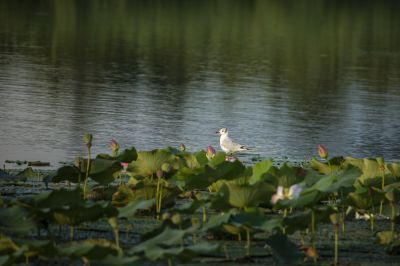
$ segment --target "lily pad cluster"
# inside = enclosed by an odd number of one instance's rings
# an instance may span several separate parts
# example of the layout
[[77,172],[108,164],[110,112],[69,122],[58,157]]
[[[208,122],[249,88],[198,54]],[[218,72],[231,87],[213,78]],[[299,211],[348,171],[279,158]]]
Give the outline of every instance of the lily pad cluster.
[[[251,259],[254,238],[263,242],[277,264],[299,264],[309,259],[318,262],[318,247],[316,243],[316,230],[320,224],[331,224],[334,237],[332,255],[334,264],[338,264],[339,256],[340,235],[345,232],[345,222],[357,215],[366,215],[370,221],[372,234],[377,233],[377,242],[387,246],[388,253],[397,254],[400,250],[398,228],[398,205],[400,197],[400,165],[396,163],[385,163],[382,158],[372,159],[344,157],[329,158],[320,148],[321,159],[312,159],[308,165],[302,167],[286,164],[277,167],[272,160],[265,160],[252,165],[245,164],[236,158],[232,159],[222,152],[199,151],[191,153],[183,149],[168,148],[137,152],[133,147],[121,151],[118,143],[113,139],[111,154],[100,154],[90,159],[92,136],[87,136],[84,140],[89,152],[88,158],[78,157],[73,164],[62,166],[46,178],[46,182],[64,184],[61,189],[50,190],[33,196],[2,200],[0,208],[0,265],[10,265],[28,260],[51,262],[56,259],[62,259],[67,263],[79,260],[86,264],[92,263],[103,265],[140,265],[145,261],[186,262],[198,256],[209,256],[224,253],[223,241],[213,242],[209,239],[219,240],[228,239],[242,241],[245,256]],[[121,232],[128,238],[130,232],[124,226],[139,216],[158,222],[157,227],[136,237],[133,245],[122,239]],[[97,223],[105,225],[109,233],[109,238],[76,239],[75,231]],[[391,227],[381,232],[376,232],[373,219],[378,216],[385,217],[391,221]],[[69,238],[64,238],[54,233],[56,227],[69,231]],[[302,243],[296,243],[292,237],[295,233],[304,236]]]

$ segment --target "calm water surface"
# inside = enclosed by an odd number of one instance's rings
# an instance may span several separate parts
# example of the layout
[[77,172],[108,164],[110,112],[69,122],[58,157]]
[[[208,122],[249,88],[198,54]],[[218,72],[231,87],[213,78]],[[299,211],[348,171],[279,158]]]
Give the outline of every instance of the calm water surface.
[[205,149],[209,144],[218,147],[217,128],[227,127],[235,140],[250,147],[262,157],[301,159],[316,155],[316,144],[324,144],[332,155],[371,157],[381,154],[392,161],[400,158],[400,1],[122,1],[39,1],[0,1],[0,163],[7,159],[58,161],[67,161],[85,153],[81,135],[88,131],[94,135],[94,152],[108,152],[110,139],[115,138],[123,147],[134,146],[139,149],[149,149],[186,144],[189,150]]

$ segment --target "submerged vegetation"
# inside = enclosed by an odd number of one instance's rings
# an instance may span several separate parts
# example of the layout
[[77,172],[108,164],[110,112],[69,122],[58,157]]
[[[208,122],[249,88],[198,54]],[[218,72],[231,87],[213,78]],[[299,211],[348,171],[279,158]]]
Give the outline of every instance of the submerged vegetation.
[[[91,158],[92,135],[86,133],[84,140],[88,153],[87,158],[77,158],[73,164],[63,166],[47,176],[42,178],[51,189],[31,196],[2,197],[0,203],[0,265],[9,265],[31,261],[44,264],[57,259],[68,263],[80,261],[86,265],[140,265],[144,262],[162,261],[171,265],[178,262],[187,262],[197,257],[216,258],[215,262],[252,261],[262,254],[269,254],[276,264],[327,263],[339,264],[341,237],[350,233],[346,227],[356,216],[368,219],[370,223],[371,236],[375,235],[378,243],[386,246],[387,253],[394,255],[400,252],[398,203],[400,195],[400,163],[385,163],[381,156],[375,159],[343,157],[329,158],[326,149],[322,146],[317,147],[321,159],[313,158],[306,166],[295,166],[288,163],[278,166],[271,160],[264,160],[251,165],[244,164],[237,158],[231,157],[210,147],[206,151],[188,152],[183,145],[178,149],[173,148],[139,151],[132,147],[120,151],[120,145],[113,139],[111,145],[111,154],[100,154]],[[319,256],[321,248],[318,244],[318,228],[331,226],[331,249],[329,258]],[[153,224],[151,228],[137,233],[133,233],[135,222],[141,219]],[[237,243],[244,251],[235,257],[227,250],[232,243]],[[91,227],[99,230],[98,236],[79,236],[79,232]],[[377,230],[377,218],[390,221],[387,227]],[[27,179],[32,175],[31,171],[24,171]],[[2,180],[9,183],[12,176]]]

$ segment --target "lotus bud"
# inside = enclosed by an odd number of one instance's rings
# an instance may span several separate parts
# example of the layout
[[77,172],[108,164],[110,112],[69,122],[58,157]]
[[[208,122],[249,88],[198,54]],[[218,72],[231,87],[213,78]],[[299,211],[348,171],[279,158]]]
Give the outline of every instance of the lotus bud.
[[84,142],[89,149],[91,148],[92,144],[92,134],[85,133],[83,137]]
[[164,213],[163,213],[162,217],[161,217],[163,221],[168,220],[172,217],[171,216],[170,213],[166,213],[168,212]]
[[328,153],[324,147],[325,146],[319,145],[318,146],[318,152],[319,156],[323,159],[327,159],[328,157]]
[[232,162],[236,161],[236,158],[232,156],[226,156],[225,161]]
[[207,151],[206,155],[209,160],[210,160],[215,156],[216,152],[214,148],[210,145],[209,145],[207,149]]
[[164,172],[170,172],[172,170],[172,166],[168,163],[163,163],[161,167],[161,170]]
[[157,178],[162,178],[163,176],[163,171],[159,169],[159,170],[156,171],[156,174]]
[[378,156],[376,159],[377,163],[379,168],[383,171],[385,170],[385,166],[384,159],[382,156]]
[[182,223],[182,219],[180,214],[176,213],[171,217],[171,220],[173,224],[178,225]]
[[129,165],[129,163],[125,162],[121,162],[121,166],[123,167],[123,172],[126,173],[127,171],[127,169]]
[[182,143],[179,145],[179,150],[181,151],[185,151],[186,149],[185,145]]
[[116,140],[114,139],[112,139],[111,142],[112,155],[114,156],[118,155],[118,153],[120,146]]

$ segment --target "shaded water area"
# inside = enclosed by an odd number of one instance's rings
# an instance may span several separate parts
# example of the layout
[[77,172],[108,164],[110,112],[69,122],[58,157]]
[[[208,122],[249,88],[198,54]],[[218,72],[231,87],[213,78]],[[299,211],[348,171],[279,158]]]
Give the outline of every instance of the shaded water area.
[[117,139],[123,147],[134,146],[142,150],[185,144],[190,150],[203,149],[210,145],[218,147],[218,137],[214,132],[221,127],[228,127],[234,140],[253,148],[253,153],[266,157],[300,160],[316,155],[316,144],[325,144],[331,155],[374,156],[381,154],[390,160],[400,159],[400,115],[400,1],[123,1],[0,1],[0,163],[7,159],[58,161],[72,160],[74,156],[86,154],[81,135],[88,131],[94,135],[94,152],[108,152],[111,138]]

